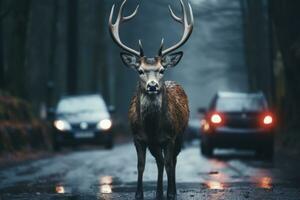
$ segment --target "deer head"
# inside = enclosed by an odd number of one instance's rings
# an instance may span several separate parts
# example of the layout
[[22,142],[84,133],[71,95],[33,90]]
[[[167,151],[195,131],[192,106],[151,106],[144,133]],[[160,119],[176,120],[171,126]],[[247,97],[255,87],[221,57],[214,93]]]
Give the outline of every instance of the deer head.
[[180,61],[183,55],[182,51],[171,53],[183,45],[188,39],[192,33],[194,20],[191,6],[188,3],[190,19],[190,25],[188,19],[186,8],[182,0],[180,0],[183,16],[182,18],[175,15],[171,7],[169,6],[170,13],[174,20],[182,24],[184,29],[184,31],[181,40],[175,45],[164,50],[164,40],[162,39],[160,47],[157,55],[153,58],[147,58],[144,54],[142,44],[140,39],[139,42],[139,51],[133,49],[127,46],[121,41],[119,31],[119,27],[122,22],[125,22],[133,18],[137,14],[139,6],[137,6],[135,10],[131,15],[124,17],[123,14],[123,10],[126,0],[124,0],[120,7],[117,18],[115,23],[113,25],[112,21],[114,10],[115,5],[112,7],[109,20],[109,29],[112,37],[118,46],[122,48],[125,52],[121,52],[121,58],[126,66],[132,68],[138,72],[140,80],[141,89],[145,92],[149,94],[158,94],[160,91],[163,84],[163,78],[165,70],[170,67],[175,67]]

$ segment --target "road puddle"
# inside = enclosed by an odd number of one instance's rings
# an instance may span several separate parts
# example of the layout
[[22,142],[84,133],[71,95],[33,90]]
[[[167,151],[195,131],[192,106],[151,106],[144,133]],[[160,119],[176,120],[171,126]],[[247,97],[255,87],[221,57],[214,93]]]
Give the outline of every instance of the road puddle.
[[63,194],[65,193],[65,190],[63,186],[56,186],[55,189],[56,193]]
[[263,177],[259,179],[257,187],[258,186],[259,188],[268,189],[272,189],[273,185],[272,182],[272,178],[270,177]]
[[100,187],[99,189],[101,194],[108,194],[112,193],[112,188],[113,178],[110,176],[104,176],[99,178],[99,183]]
[[225,185],[224,183],[228,180],[228,176],[223,173],[222,173],[218,171],[211,171],[207,174],[209,175],[207,179],[204,184],[208,189],[215,190],[221,190],[225,189]]
[[223,190],[225,187],[223,183],[216,181],[209,180],[211,181],[208,181],[204,184],[206,185],[208,189],[215,190]]
[[59,184],[55,186],[55,192],[58,194],[64,194],[68,193],[68,194],[72,193],[72,191],[70,187],[63,186],[62,184]]
[[251,182],[253,182],[257,188],[268,189],[272,189],[274,185],[274,181],[272,176],[270,176],[272,175],[263,170],[261,170],[256,173],[256,176],[254,176],[250,178]]

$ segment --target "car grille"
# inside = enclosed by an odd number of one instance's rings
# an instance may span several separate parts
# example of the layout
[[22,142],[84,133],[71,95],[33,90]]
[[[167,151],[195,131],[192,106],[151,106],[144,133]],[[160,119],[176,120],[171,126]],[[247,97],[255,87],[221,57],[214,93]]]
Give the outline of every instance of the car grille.
[[[81,123],[77,123],[71,124],[73,132],[74,131],[94,131],[96,129],[96,125],[98,124],[94,123],[89,123],[83,122]],[[82,123],[86,123],[86,126],[82,125]]]

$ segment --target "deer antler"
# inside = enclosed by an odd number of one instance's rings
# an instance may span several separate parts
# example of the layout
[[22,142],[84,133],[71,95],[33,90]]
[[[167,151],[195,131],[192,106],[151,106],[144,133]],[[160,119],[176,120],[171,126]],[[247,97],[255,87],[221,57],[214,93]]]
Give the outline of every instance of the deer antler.
[[139,57],[143,57],[144,56],[142,44],[140,40],[139,41],[139,46],[140,50],[138,51],[137,51],[123,44],[120,38],[119,31],[119,25],[123,22],[131,20],[134,16],[135,17],[138,11],[139,5],[137,6],[135,10],[131,15],[124,17],[122,15],[124,6],[127,0],[124,0],[120,7],[116,21],[113,25],[112,20],[113,17],[115,5],[113,5],[111,11],[109,19],[109,27],[110,33],[113,39],[116,43],[119,46],[126,51],[134,55]]
[[172,6],[169,6],[169,10],[171,15],[174,20],[182,24],[183,24],[184,30],[184,32],[180,41],[176,44],[165,50],[163,50],[163,48],[164,40],[162,39],[161,45],[159,50],[158,55],[162,57],[179,48],[180,47],[187,41],[191,34],[193,30],[194,19],[193,16],[193,12],[190,4],[188,3],[190,18],[190,24],[188,23],[188,19],[186,9],[184,4],[182,0],[180,0],[182,10],[183,14],[183,18],[177,17],[174,13],[171,7]]

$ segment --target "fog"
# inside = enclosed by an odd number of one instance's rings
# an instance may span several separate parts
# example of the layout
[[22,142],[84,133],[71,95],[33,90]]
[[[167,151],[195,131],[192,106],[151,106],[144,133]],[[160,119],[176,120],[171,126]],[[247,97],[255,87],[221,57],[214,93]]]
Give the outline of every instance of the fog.
[[[181,84],[185,90],[189,98],[191,115],[194,116],[198,107],[207,106],[213,95],[218,91],[247,91],[248,87],[247,70],[245,65],[243,35],[243,23],[241,7],[239,0],[193,0],[191,2],[194,13],[195,21],[194,30],[190,39],[181,50],[184,51],[184,56],[179,65],[175,68],[169,69],[166,73],[165,80],[173,80]],[[121,26],[121,37],[124,42],[131,47],[137,48],[138,39],[142,40],[146,55],[149,57],[155,56],[158,50],[160,43],[162,37],[165,41],[165,47],[168,47],[178,42],[183,32],[182,25],[173,20],[169,14],[168,7],[169,2],[178,16],[182,15],[179,2],[174,1],[162,2],[158,0],[151,1],[141,1],[138,15],[131,21]],[[120,60],[118,47],[108,38],[107,45],[111,46],[113,53],[112,57],[114,70],[121,71],[122,76],[116,78],[116,102],[119,107],[121,113],[126,113],[128,104],[136,83],[137,77],[137,73],[123,66]],[[128,14],[133,11],[138,2],[130,1],[125,9],[125,13]],[[109,1],[108,6],[112,4]]]

